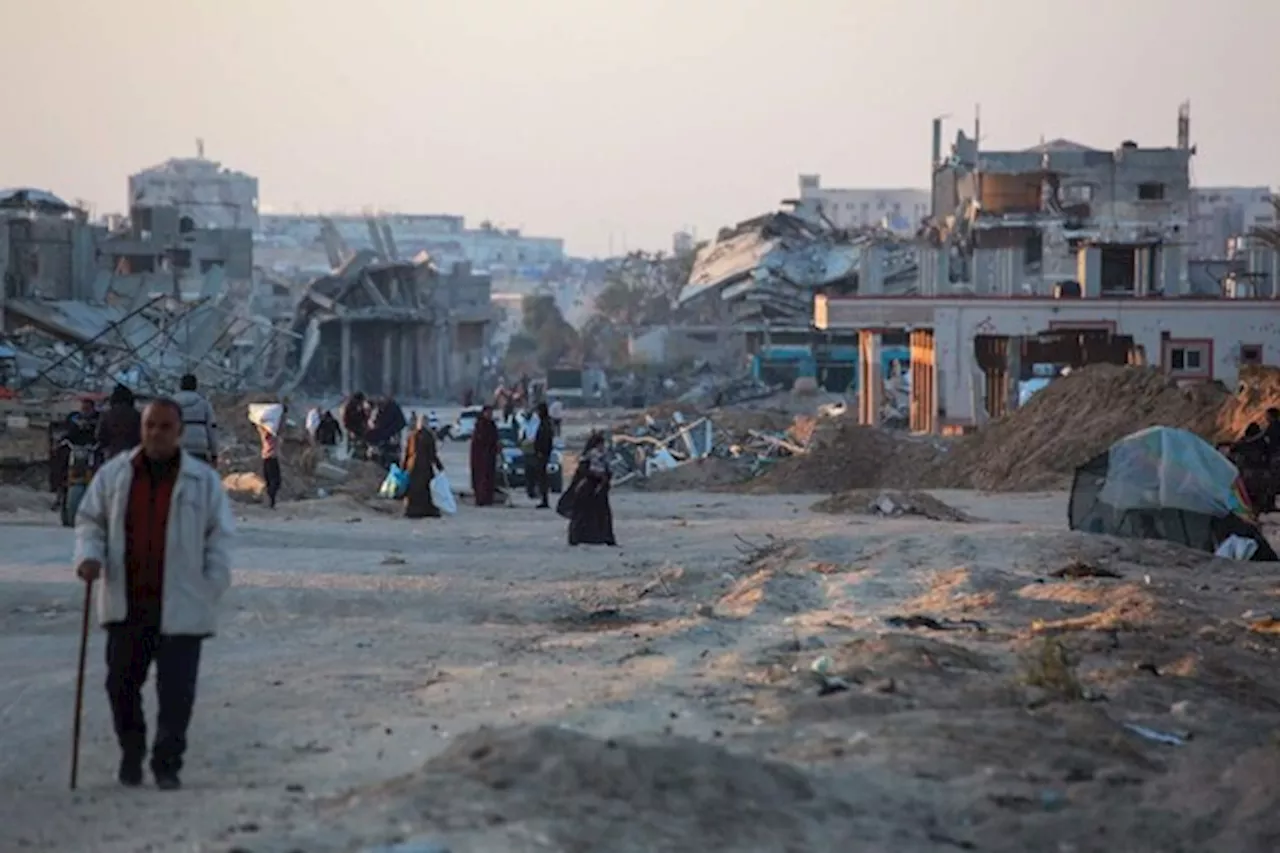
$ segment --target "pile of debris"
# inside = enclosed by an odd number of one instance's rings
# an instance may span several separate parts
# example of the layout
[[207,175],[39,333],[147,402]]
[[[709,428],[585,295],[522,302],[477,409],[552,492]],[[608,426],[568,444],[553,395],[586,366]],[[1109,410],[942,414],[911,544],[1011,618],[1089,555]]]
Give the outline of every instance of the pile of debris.
[[854,417],[846,412],[833,416],[797,420],[796,435],[810,433],[805,452],[786,457],[743,487],[750,493],[835,493],[851,489],[912,488],[928,487],[934,469],[945,452],[945,444],[933,437],[908,435],[859,425]]
[[1203,384],[1182,388],[1156,368],[1093,364],[1054,381],[1013,412],[954,444],[928,480],[936,487],[972,488],[996,491],[1027,491],[1063,487],[1077,468],[1127,434],[1156,425],[1184,428],[1211,439],[1218,433],[1219,417],[1229,399],[1219,385]]
[[[616,484],[644,480],[647,488],[673,489],[730,485],[754,475],[779,459],[806,452],[806,446],[791,435],[792,416],[785,412],[716,410],[704,415],[688,415],[677,406],[671,404],[650,410],[638,418],[622,422],[615,426],[612,442],[612,466]],[[677,476],[675,472],[695,462],[697,467]]]
[[[335,494],[348,494],[363,498],[375,495],[385,473],[377,464],[363,460],[339,460],[326,456],[309,444],[293,410],[289,408],[281,434],[280,456],[282,473],[281,500],[301,500],[326,497]],[[261,502],[265,493],[265,483],[261,476],[261,444],[256,428],[248,419],[248,406],[254,403],[275,402],[279,399],[269,395],[218,396],[212,400],[219,425],[219,465],[229,496],[240,502]]]

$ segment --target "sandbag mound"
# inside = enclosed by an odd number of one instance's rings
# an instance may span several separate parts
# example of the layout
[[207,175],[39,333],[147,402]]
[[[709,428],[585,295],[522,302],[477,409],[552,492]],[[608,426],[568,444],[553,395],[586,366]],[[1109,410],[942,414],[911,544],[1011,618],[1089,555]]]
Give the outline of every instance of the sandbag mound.
[[930,477],[934,487],[973,488],[996,491],[1023,491],[1064,488],[1074,470],[1124,436],[1147,427],[1159,425],[1187,429],[1211,439],[1217,433],[1219,413],[1228,397],[1221,387],[1210,383],[1181,388],[1156,368],[1093,365],[1056,380],[1034,395],[1024,406],[955,443]]

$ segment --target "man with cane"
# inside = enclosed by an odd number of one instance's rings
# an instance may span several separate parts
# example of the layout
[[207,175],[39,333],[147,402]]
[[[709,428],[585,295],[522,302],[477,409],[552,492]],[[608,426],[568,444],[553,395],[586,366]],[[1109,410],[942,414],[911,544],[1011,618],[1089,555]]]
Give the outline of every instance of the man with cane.
[[95,474],[76,515],[76,574],[91,587],[99,579],[98,619],[107,632],[107,689],[116,734],[122,753],[117,779],[128,787],[142,784],[148,737],[140,692],[153,661],[156,669],[157,727],[149,765],[159,789],[179,789],[187,731],[192,716],[202,642],[214,633],[216,605],[230,583],[230,550],[234,529],[229,503],[216,471],[181,450],[182,407],[170,398],[151,401],[141,416],[141,446],[113,458]]

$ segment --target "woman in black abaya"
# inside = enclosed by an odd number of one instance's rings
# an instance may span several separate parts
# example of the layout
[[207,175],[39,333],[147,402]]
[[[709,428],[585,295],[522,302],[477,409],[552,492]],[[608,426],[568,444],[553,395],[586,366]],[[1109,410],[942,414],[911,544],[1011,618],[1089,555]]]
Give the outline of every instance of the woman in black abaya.
[[587,442],[570,486],[556,510],[569,519],[568,542],[572,547],[581,544],[598,544],[616,546],[609,495],[611,475],[608,465],[603,434],[594,432]]

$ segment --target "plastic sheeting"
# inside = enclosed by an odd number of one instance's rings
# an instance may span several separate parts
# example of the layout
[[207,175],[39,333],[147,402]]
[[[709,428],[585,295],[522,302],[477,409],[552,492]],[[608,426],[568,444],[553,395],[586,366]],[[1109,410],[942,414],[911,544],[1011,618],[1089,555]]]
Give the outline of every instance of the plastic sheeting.
[[1239,473],[1235,466],[1212,446],[1195,434],[1185,430],[1167,427],[1151,427],[1132,434],[1115,443],[1108,452],[1108,466],[1099,499],[1118,511],[1179,510],[1215,517],[1248,512],[1237,488]]

